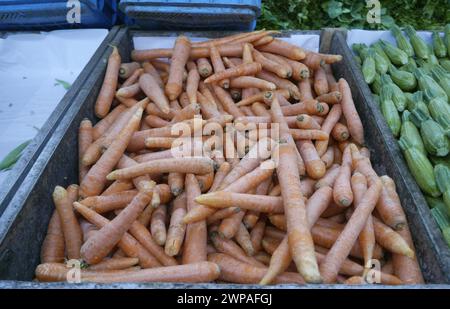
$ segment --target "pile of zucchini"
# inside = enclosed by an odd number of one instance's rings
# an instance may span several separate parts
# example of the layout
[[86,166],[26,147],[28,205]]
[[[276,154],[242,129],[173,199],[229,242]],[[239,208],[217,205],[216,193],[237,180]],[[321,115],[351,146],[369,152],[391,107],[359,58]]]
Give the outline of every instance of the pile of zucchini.
[[450,247],[450,107],[449,103],[450,95],[450,23],[445,28],[443,37],[437,32],[432,33],[432,45],[428,45],[416,32],[412,26],[406,26],[403,33],[399,27],[395,26],[390,30],[396,41],[397,47],[384,40],[380,40],[370,46],[363,44],[353,44],[352,48],[356,55],[355,59],[360,66],[365,80],[369,85],[384,117],[391,131],[398,141],[410,170],[415,179],[425,196],[432,213],[443,233],[446,242]]

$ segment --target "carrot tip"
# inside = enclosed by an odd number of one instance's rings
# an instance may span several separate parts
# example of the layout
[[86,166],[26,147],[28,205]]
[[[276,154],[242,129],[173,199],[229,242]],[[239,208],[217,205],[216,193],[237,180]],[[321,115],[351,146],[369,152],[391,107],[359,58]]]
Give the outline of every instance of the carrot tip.
[[350,205],[351,204],[350,200],[343,198],[345,199],[342,199],[339,201],[341,205],[346,207]]

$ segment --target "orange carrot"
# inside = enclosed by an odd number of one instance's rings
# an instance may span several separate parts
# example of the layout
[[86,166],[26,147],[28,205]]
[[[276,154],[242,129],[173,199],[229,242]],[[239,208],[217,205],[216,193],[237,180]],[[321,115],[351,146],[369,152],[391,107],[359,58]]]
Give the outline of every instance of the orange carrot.
[[[281,64],[281,63],[265,57],[264,55],[256,50],[255,51],[254,49],[252,54],[255,62],[261,64],[262,68],[267,71],[276,74],[278,77],[283,78],[290,78],[292,75],[292,69],[289,65]],[[251,74],[257,74],[255,73],[257,72],[253,73]]]
[[159,73],[152,63],[148,62],[143,62],[142,65],[144,73],[150,74],[154,79],[160,87],[162,90],[164,86]]
[[145,110],[148,115],[154,115],[159,117],[167,121],[171,121],[174,116],[174,114],[170,109],[169,113],[165,113],[154,103],[150,103],[146,106],[146,110]]
[[388,176],[380,176],[383,186],[381,195],[377,205],[377,211],[381,218],[383,222],[395,230],[399,230],[403,229],[406,225],[406,219],[404,211],[403,211],[399,197],[397,193],[394,181]]
[[[136,270],[131,271],[123,270],[119,270],[107,272],[101,271],[81,271],[81,277],[82,281],[87,282],[112,283],[127,282],[176,282],[193,283],[208,282],[216,280],[219,276],[220,271],[219,267],[215,263],[205,262],[201,262],[190,265],[181,265],[162,267],[157,267],[152,269]],[[39,265],[36,270],[36,276],[39,281],[65,281],[70,268],[66,268],[63,264],[48,263]]]
[[227,238],[229,239],[233,238],[236,234],[238,230],[243,218],[245,215],[245,211],[240,211],[224,219],[223,220],[220,225],[218,231],[221,237]]
[[122,87],[116,92],[116,97],[128,98],[132,98],[138,95],[141,91],[141,89],[138,82],[128,86]]
[[315,70],[314,75],[314,88],[315,92],[318,96],[329,93],[329,88],[325,70],[321,67],[320,67]]
[[335,181],[339,173],[340,166],[337,164],[333,164],[327,171],[323,178],[318,181],[315,185],[315,188],[318,189],[324,186],[328,186],[333,187]]
[[167,239],[165,245],[165,251],[167,255],[172,256],[178,255],[180,251],[184,238],[186,229],[186,224],[182,221],[186,213],[186,194],[183,193],[176,198],[173,203],[172,212],[170,219],[169,227],[167,233]]
[[315,70],[319,68],[325,64],[325,62],[323,58],[317,53],[311,52],[307,52],[305,56],[301,61],[304,64],[309,68],[313,70]]
[[255,249],[253,248],[253,244],[250,237],[250,234],[245,226],[241,223],[239,227],[238,231],[235,236],[236,241],[241,247],[245,252],[248,256],[253,256],[255,252]]
[[350,252],[352,247],[355,243],[361,231],[364,227],[379,198],[382,186],[379,179],[371,185],[363,196],[358,206],[350,218],[344,229],[339,236],[335,243],[326,256],[323,262],[320,266],[321,273],[324,279],[324,281],[329,283],[334,282],[342,263],[346,258]]
[[[371,268],[371,260],[373,255],[373,251],[375,246],[375,235],[373,223],[372,216],[369,216],[365,225],[359,236],[359,241],[362,252],[364,259],[364,264],[366,268]],[[360,173],[356,172],[351,178],[351,186],[354,193],[354,206],[357,207],[363,198],[364,194],[367,190],[367,181],[365,176]]]
[[65,244],[61,221],[61,219],[57,210],[55,210],[52,215],[49,222],[46,235],[41,248],[41,263],[53,263],[51,262],[59,263],[63,262],[65,257]]
[[342,207],[346,207],[350,206],[353,200],[353,194],[350,181],[351,177],[352,161],[352,157],[350,147],[347,147],[344,151],[342,162],[342,164],[339,170],[339,173],[334,183],[333,188],[333,194],[334,202],[338,205]]
[[191,66],[190,67],[186,83],[186,92],[188,96],[189,100],[191,104],[199,102],[197,100],[197,91],[200,79],[200,76],[196,66],[194,62],[190,62],[187,64]]
[[251,108],[255,115],[258,116],[270,117],[270,114],[268,110],[267,112],[266,105],[259,102],[257,102],[252,104]]
[[279,88],[282,89],[287,89],[289,92],[291,97],[297,100],[299,100],[301,95],[299,90],[295,84],[294,84],[290,81],[286,79],[281,78],[275,74],[272,73],[265,70],[263,70],[257,74],[256,75],[257,78],[263,79],[276,85],[278,89]]
[[245,116],[245,115],[235,104],[229,93],[222,88],[214,84],[212,86],[217,97],[219,98],[220,102],[225,110],[230,114],[237,118],[238,117]]
[[263,90],[274,90],[276,89],[276,85],[270,82],[263,79],[258,78],[251,76],[240,76],[232,79],[230,83],[230,87],[237,88],[257,88]]
[[340,142],[344,141],[348,139],[350,135],[349,136],[348,128],[344,125],[340,123],[336,123],[336,124],[332,130],[331,133],[332,137],[337,141]]
[[341,102],[343,114],[347,122],[347,126],[351,136],[355,139],[355,141],[362,145],[364,144],[364,131],[362,123],[360,118],[357,112],[353,101],[351,92],[350,87],[345,79],[341,78],[338,83],[339,85],[339,90],[342,94],[342,98]]
[[191,119],[200,112],[200,106],[196,103],[192,103],[178,111],[174,117],[173,116],[172,123],[182,122],[180,121]]
[[155,103],[163,113],[168,114],[170,110],[169,103],[168,99],[167,99],[162,90],[159,86],[158,83],[152,75],[145,73],[140,76],[139,81],[139,85],[140,87],[147,97]]
[[300,192],[301,185],[298,170],[292,168],[296,161],[294,149],[290,146],[286,144],[279,144],[277,160],[278,165],[277,170],[278,179],[280,183],[281,191],[284,203],[284,210],[286,215],[289,245],[293,259],[298,269],[305,281],[315,283],[322,282],[314,252],[314,246],[308,226],[305,206],[302,194]]
[[174,196],[178,196],[183,191],[184,187],[184,182],[185,178],[184,174],[180,173],[169,173],[168,178],[168,184],[172,193]]
[[270,223],[279,229],[285,231],[287,230],[286,223],[286,219],[284,214],[272,214],[268,215],[268,216]]
[[119,71],[119,75],[122,79],[126,79],[131,76],[134,72],[140,68],[140,64],[136,62],[132,62],[128,63],[122,63],[120,66]]
[[[78,221],[76,217],[72,207],[72,203],[77,199],[70,195],[69,194],[69,187],[67,191],[62,187],[56,186],[53,193],[53,200],[60,219],[61,226],[64,238],[65,246],[67,253],[68,259],[76,259],[80,258],[80,250],[82,243],[82,232]],[[71,185],[71,190],[77,190],[79,186]]]
[[164,245],[166,241],[167,233],[165,224],[167,216],[167,206],[163,204],[164,205],[159,205],[155,210],[152,215],[150,226],[151,232],[152,237],[153,237],[158,245],[163,246],[165,246]]
[[[214,69],[214,73],[212,76],[218,77],[222,77],[223,72],[225,71],[225,67],[223,62],[222,61],[221,55],[217,47],[214,44],[209,46],[209,53],[210,59]],[[217,80],[219,83],[220,87],[227,88],[225,89],[229,88],[230,79],[225,76],[225,77],[219,80]],[[208,82],[204,81],[207,83],[210,82],[211,79],[208,80],[209,77],[207,78]]]
[[219,71],[215,70],[215,73],[210,76],[203,81],[206,83],[213,83],[232,78],[243,76],[249,76],[254,75],[261,71],[262,67],[260,63],[253,62],[255,63],[245,63],[232,67],[228,69],[220,70]]
[[116,170],[107,175],[107,180],[126,179],[153,173],[168,173],[173,172],[203,174],[212,172],[214,168],[214,161],[208,158],[202,157],[188,157],[184,158],[161,159],[140,163],[132,167]]
[[301,95],[299,99],[302,101],[309,100],[313,99],[311,82],[309,78],[307,78],[300,80],[298,83],[298,87],[300,91]]
[[184,36],[179,36],[176,41],[173,50],[171,57],[171,61],[168,81],[165,87],[165,92],[170,100],[174,100],[180,95],[182,91],[183,73],[184,66],[185,66],[189,57],[191,46],[190,40]]
[[269,265],[271,256],[265,252],[261,251],[260,251],[254,255],[255,258],[262,263],[267,266]]
[[78,147],[79,169],[79,181],[81,182],[85,176],[88,172],[89,168],[82,163],[82,159],[85,153],[91,144],[93,140],[93,130],[91,121],[87,119],[83,119],[80,124],[78,135]]
[[320,130],[321,128],[321,126],[316,122],[314,118],[307,114],[301,114],[297,116],[296,115],[295,120],[296,126],[300,129],[311,129]]
[[[339,120],[342,114],[342,110],[341,105],[337,104],[332,107],[321,127],[321,130],[328,134],[330,134],[333,128]],[[319,155],[320,156],[322,156],[326,151],[328,147],[328,140],[323,140],[325,141],[320,141],[316,142],[316,148]]]
[[[144,268],[156,267],[161,265],[154,256],[149,253],[136,239],[126,232],[124,234],[118,243],[118,247],[122,249],[125,254],[130,257],[138,257],[140,266]],[[91,210],[85,206],[77,202],[76,201],[73,205],[77,212],[81,214],[84,218],[98,227],[101,228],[105,226],[111,222],[102,216]]]
[[104,226],[95,234],[86,241],[81,248],[81,256],[88,264],[97,264],[109,253],[120,240],[125,233],[150,201],[151,200],[148,191],[151,189],[147,187],[145,191],[138,193],[124,210],[120,214],[107,224]]
[[[259,212],[255,211],[247,211],[246,215],[244,216],[243,221],[244,225],[249,229],[252,229],[260,218]],[[261,195],[267,195],[269,188],[272,184],[272,180],[273,179],[269,178],[262,182],[256,187],[255,192],[256,194]]]
[[264,218],[259,219],[258,221],[252,229],[250,234],[251,238],[251,242],[255,253],[260,251],[261,249],[261,243],[264,236],[264,232],[266,227],[266,218],[262,217]]
[[111,144],[96,163],[91,168],[83,180],[80,185],[80,195],[84,197],[97,195],[101,193],[106,183],[106,176],[115,166],[124,152],[134,132],[138,127],[142,115],[143,109],[139,108],[131,118],[128,123],[123,129],[119,135]]
[[206,78],[212,74],[213,72],[212,66],[207,58],[201,58],[197,59],[197,65],[198,71],[201,77]]
[[250,105],[256,102],[264,102],[269,105],[272,101],[274,97],[274,92],[270,91],[264,91],[255,94],[240,101],[236,103],[236,106],[242,107],[243,106]]
[[101,195],[101,196],[105,196],[124,191],[131,190],[134,186],[132,182],[128,180],[117,180],[119,181],[115,181],[106,189],[105,189]]
[[311,141],[307,140],[301,140],[297,142],[300,153],[305,163],[306,169],[308,176],[314,179],[320,179],[324,176],[326,172],[326,168],[324,162],[320,158],[317,153],[315,148]]
[[246,255],[242,248],[237,245],[233,240],[224,238],[219,235],[215,230],[210,233],[210,238],[214,246],[218,252],[224,253],[240,261],[251,265],[257,267],[264,267],[264,264],[263,264],[254,258],[250,256]]
[[253,42],[252,41],[252,45],[256,47],[257,46],[265,45],[273,41],[274,39],[274,37],[270,36],[266,35],[268,36],[265,36],[260,39]]
[[214,172],[212,172],[202,175],[196,175],[196,177],[200,187],[202,193],[207,192],[210,188],[213,182],[214,178]]
[[116,91],[119,73],[119,70],[121,62],[121,58],[117,48],[113,46],[113,50],[109,57],[105,75],[104,80],[96,101],[95,106],[95,114],[100,118],[105,117],[108,113],[110,109]]
[[404,255],[411,258],[414,258],[415,254],[413,250],[409,247],[407,242],[402,238],[402,236],[383,223],[375,217],[373,217],[373,226],[375,233],[376,241],[383,247],[393,253],[398,254]]
[[283,56],[293,60],[300,60],[304,59],[306,55],[304,50],[300,47],[278,39],[274,39],[271,43],[262,46],[258,46],[258,50],[275,54]]
[[[186,231],[186,236],[184,246],[182,260],[183,258],[183,264],[189,264],[207,260],[206,246],[207,244],[207,233],[206,222],[203,220],[193,223],[187,224]],[[193,174],[187,174],[185,182],[186,190],[186,194],[187,210],[189,211],[197,206],[195,200],[201,193],[197,180]]]
[[290,129],[289,131],[291,134],[294,140],[316,140],[321,141],[328,140],[329,135],[325,132],[321,130],[297,129]]
[[[403,255],[393,254],[392,258],[394,269],[394,274],[400,278],[406,284],[423,284],[424,280],[416,257],[412,258]],[[411,249],[414,250],[414,246],[409,228],[406,225],[403,229],[398,231],[398,232],[408,244]]]
[[323,105],[316,100],[312,99],[308,99],[297,103],[286,106],[283,106],[282,109],[284,116],[295,116],[299,114],[303,114],[305,113],[311,115],[316,115],[323,114],[324,110]]
[[93,140],[96,140],[104,134],[107,130],[116,120],[126,109],[127,108],[123,105],[121,104],[116,107],[105,117],[97,123],[96,124],[92,129],[92,136]]
[[208,216],[207,220],[207,224],[210,225],[217,223],[218,221],[229,217],[241,211],[242,210],[238,207],[229,207],[217,211],[212,214],[213,215]]
[[327,103],[328,104],[336,104],[340,103],[342,98],[342,94],[338,91],[331,91],[331,92],[320,95],[317,97],[316,98],[318,101]]
[[[141,68],[139,68],[133,72],[120,86],[119,88],[121,88],[129,86],[138,82],[140,75],[142,75],[145,71],[146,73],[145,69]],[[148,62],[147,64],[149,64]],[[159,77],[159,74],[158,75]]]
[[149,115],[145,117],[145,121],[151,129],[152,128],[160,128],[169,125],[169,122],[163,119],[158,116],[154,115]]
[[334,150],[332,146],[330,146],[326,149],[328,150],[321,156],[321,159],[324,163],[327,169],[329,169],[334,163]]
[[82,200],[81,203],[99,213],[104,213],[116,209],[120,208],[124,208],[137,194],[137,190],[127,190],[115,193],[112,193],[108,195],[94,196],[88,197]]
[[204,118],[209,119],[216,117],[220,117],[222,116],[219,111],[218,108],[217,104],[209,99],[200,92],[197,93],[197,98],[199,102],[202,115]]

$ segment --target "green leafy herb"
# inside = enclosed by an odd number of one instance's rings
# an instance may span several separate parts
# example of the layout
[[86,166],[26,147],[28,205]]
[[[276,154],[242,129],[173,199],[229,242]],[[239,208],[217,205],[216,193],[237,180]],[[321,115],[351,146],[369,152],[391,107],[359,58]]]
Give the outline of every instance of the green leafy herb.
[[29,140],[24,142],[11,151],[0,163],[0,171],[7,170],[11,169],[21,156],[23,151],[26,147],[31,141],[32,140]]
[[71,84],[65,81],[59,79],[55,79],[56,83],[55,82],[55,86],[58,85],[62,85],[66,91],[67,90],[71,87]]

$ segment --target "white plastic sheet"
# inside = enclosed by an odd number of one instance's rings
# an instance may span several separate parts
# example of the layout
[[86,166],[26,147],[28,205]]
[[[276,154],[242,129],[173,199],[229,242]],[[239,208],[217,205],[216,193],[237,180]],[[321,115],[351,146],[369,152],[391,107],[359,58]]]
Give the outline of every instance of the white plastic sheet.
[[[56,83],[56,79],[62,80],[72,84],[108,33],[106,29],[83,29],[79,30],[64,30],[36,33],[12,33],[0,39],[0,160],[4,158],[10,151],[23,142],[34,137],[66,92],[63,86]],[[3,172],[0,176],[0,184],[5,177],[7,173]]]
[[[395,38],[391,35],[390,31],[380,31],[360,30],[357,29],[353,30],[349,30],[347,34],[347,44],[351,47],[355,43],[365,43],[366,45],[370,45],[381,39],[385,40],[395,45],[396,45]],[[431,36],[431,32],[423,31],[417,31],[418,35],[428,44],[431,44],[432,41]]]

